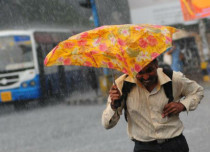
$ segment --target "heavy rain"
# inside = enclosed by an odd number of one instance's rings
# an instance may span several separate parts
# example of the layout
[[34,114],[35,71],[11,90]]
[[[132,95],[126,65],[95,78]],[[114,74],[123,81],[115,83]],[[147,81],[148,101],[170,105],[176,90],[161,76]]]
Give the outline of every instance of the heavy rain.
[[[210,5],[209,0],[88,0],[0,0],[0,111],[0,152],[85,152],[132,151],[137,144],[136,138],[146,144],[156,141],[158,146],[166,144],[174,139],[177,130],[182,130],[177,127],[173,134],[169,134],[167,126],[162,126],[161,131],[166,136],[158,138],[158,132],[152,115],[155,110],[155,105],[150,112],[151,116],[150,120],[157,132],[152,134],[152,130],[139,133],[138,127],[133,127],[130,132],[132,112],[131,105],[127,103],[128,123],[124,117],[124,113],[117,113],[110,96],[111,103],[107,103],[113,85],[118,85],[119,81],[114,81],[125,72],[129,78],[131,73],[140,74],[147,66],[154,61],[151,51],[154,45],[159,45],[156,55],[159,67],[183,73],[187,79],[182,88],[180,84],[177,90],[173,90],[174,99],[178,100],[178,90],[182,91],[178,102],[185,108],[174,115],[180,118],[183,128],[182,132],[186,139],[191,152],[209,152],[210,128],[210,104],[207,99],[210,95]],[[74,35],[97,28],[103,31],[104,25],[110,27],[116,25],[125,25],[115,33],[111,31],[98,33],[103,38],[88,40],[92,44],[81,41],[81,50],[77,48],[71,51],[72,59],[68,58],[70,49],[74,47],[72,43],[79,40],[78,35],[74,40]],[[113,113],[120,116],[120,120],[114,128],[107,130],[102,118],[103,111],[108,108]],[[99,62],[107,65],[98,68],[78,55],[86,46],[90,47],[90,53],[85,52],[97,66]],[[149,38],[147,31],[156,33],[160,32],[166,34],[163,45],[158,39]],[[150,79],[145,81],[144,89],[149,92],[151,97],[159,92],[157,86],[150,90],[146,86],[151,83]],[[139,66],[133,61],[127,60],[118,54],[114,54],[116,48],[131,58],[135,56]],[[138,31],[143,29],[147,37],[142,37],[136,44],[133,39]],[[168,36],[166,29],[160,31],[167,26],[174,27],[177,31]],[[96,60],[98,47],[106,58]],[[133,92],[125,100],[133,102],[136,97]],[[116,40],[112,38],[121,32],[125,34],[120,39]],[[144,76],[137,84],[138,89],[142,88]],[[136,32],[129,36],[133,29],[130,25],[135,25]],[[51,52],[58,59],[49,60]],[[106,44],[109,38],[115,48]],[[204,87],[204,98],[198,93]],[[105,39],[103,33],[111,33]],[[161,100],[168,97],[163,93]],[[168,115],[164,121],[174,116]],[[159,144],[159,140],[164,140],[164,144]],[[127,35],[128,42],[123,41]],[[46,66],[52,62],[54,66]],[[147,30],[145,24],[150,24]],[[122,100],[119,106],[124,106]],[[87,38],[84,34],[79,37]],[[71,37],[67,43],[63,42]],[[120,59],[124,63],[117,63]],[[173,81],[173,87],[177,86]],[[179,122],[172,120],[174,124]],[[100,41],[104,41],[99,46]],[[142,50],[137,49],[141,46]],[[138,80],[137,76],[133,79]],[[172,123],[168,121],[163,123]],[[188,103],[183,101],[193,102]]]

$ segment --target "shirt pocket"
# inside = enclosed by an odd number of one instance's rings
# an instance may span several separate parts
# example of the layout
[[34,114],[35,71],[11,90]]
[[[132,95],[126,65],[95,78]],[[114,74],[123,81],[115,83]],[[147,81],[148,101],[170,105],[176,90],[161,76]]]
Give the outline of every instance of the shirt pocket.
[[150,108],[151,112],[158,122],[159,123],[163,124],[168,122],[168,120],[169,122],[168,117],[162,118],[162,116],[163,110],[166,104],[168,104],[168,99],[163,91],[165,90],[161,90],[162,92],[158,94],[154,95],[150,98]]
[[160,119],[159,118],[159,123],[162,124],[166,124],[168,121],[169,120],[168,116],[167,116],[163,118],[162,119],[162,115]]
[[169,100],[166,96],[164,90],[160,90],[162,91],[158,94],[157,94],[150,96],[149,101],[149,105],[152,110],[159,113],[162,113],[164,108],[167,103],[168,105],[168,100]]
[[134,100],[136,99],[132,96],[128,96],[127,99],[126,103],[127,105],[127,109],[129,113],[133,113],[139,111],[139,102],[138,104],[137,100]]

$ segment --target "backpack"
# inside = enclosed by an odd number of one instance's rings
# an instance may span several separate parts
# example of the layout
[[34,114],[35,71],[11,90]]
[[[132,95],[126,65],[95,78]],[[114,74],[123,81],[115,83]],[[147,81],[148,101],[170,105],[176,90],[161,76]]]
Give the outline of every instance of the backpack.
[[[123,100],[125,101],[124,110],[124,114],[126,122],[127,120],[127,103],[126,105],[127,96],[130,92],[133,87],[137,85],[134,83],[129,82],[125,81],[124,81],[122,89],[122,94],[121,101]],[[168,103],[172,102],[174,100],[173,93],[172,85],[172,81],[170,81],[168,82],[163,85],[164,91],[168,99]],[[170,69],[164,69],[163,67],[163,71],[171,80],[173,76],[173,71]]]

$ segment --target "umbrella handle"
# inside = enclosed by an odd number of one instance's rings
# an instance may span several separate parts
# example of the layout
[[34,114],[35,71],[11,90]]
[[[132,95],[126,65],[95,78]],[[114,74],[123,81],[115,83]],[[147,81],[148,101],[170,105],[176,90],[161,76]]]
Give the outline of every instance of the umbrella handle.
[[113,70],[111,70],[112,78],[114,86],[115,85],[116,85],[114,74]]
[[[116,108],[120,107],[121,106],[122,98],[121,98],[117,100],[115,100],[115,104]],[[112,69],[111,72],[112,76],[113,84],[117,86],[115,81],[114,72]]]

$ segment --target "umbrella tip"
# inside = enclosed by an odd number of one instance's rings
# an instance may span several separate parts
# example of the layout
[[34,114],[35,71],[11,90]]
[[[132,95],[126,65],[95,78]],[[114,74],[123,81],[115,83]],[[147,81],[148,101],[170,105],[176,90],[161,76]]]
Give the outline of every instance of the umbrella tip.
[[44,63],[45,66],[47,66],[48,62],[48,60],[49,59],[45,58]]

